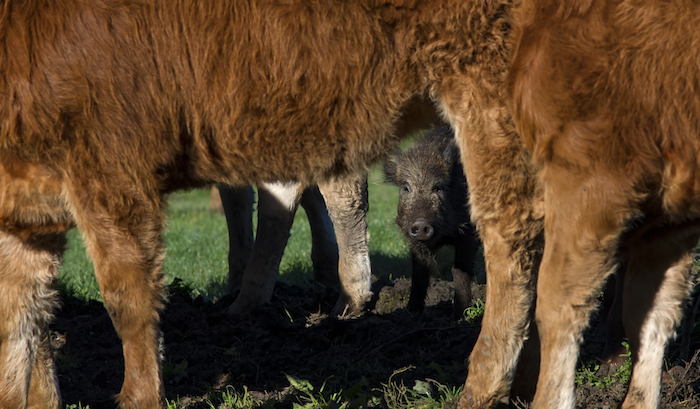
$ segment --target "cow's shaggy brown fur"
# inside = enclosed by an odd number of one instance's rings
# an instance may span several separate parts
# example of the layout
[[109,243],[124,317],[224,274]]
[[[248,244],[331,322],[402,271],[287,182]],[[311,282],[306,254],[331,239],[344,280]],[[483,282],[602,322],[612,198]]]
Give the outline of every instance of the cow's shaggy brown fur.
[[545,185],[545,250],[538,280],[536,316],[542,344],[542,364],[533,408],[574,408],[574,375],[579,342],[600,286],[622,259],[628,262],[624,280],[623,321],[632,352],[633,372],[623,408],[658,408],[664,349],[681,318],[683,298],[688,295],[691,255],[700,234],[700,175],[698,162],[700,147],[700,32],[700,5],[691,1],[660,2],[656,1],[525,0],[518,24],[518,42],[509,83],[514,114],[521,136],[542,168],[541,175]]
[[[541,192],[530,163],[505,109],[504,88],[511,10],[517,0],[224,1],[164,0],[0,0],[0,236],[3,258],[0,288],[0,407],[58,407],[55,377],[44,352],[45,326],[55,302],[49,285],[55,276],[63,232],[75,223],[81,232],[94,263],[103,299],[124,346],[125,378],[118,400],[122,408],[153,408],[162,406],[161,349],[157,314],[161,307],[164,210],[167,191],[216,181],[238,186],[267,181],[290,180],[327,187],[341,198],[370,164],[395,148],[402,115],[412,100],[430,97],[455,130],[466,162],[473,217],[483,238],[489,281],[482,333],[472,354],[462,407],[489,407],[507,394],[528,323],[534,283],[532,272],[538,254],[542,220]],[[340,247],[366,245],[366,235],[338,242]],[[352,294],[361,294],[368,278],[361,278]],[[362,296],[348,304],[363,303]]]

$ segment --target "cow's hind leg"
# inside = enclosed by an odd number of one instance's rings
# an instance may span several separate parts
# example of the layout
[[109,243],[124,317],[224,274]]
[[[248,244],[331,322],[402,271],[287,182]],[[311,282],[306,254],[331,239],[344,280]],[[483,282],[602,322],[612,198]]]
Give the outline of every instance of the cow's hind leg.
[[330,218],[322,195],[317,187],[313,186],[304,190],[300,203],[306,213],[310,226],[312,237],[312,247],[311,256],[314,269],[314,279],[318,282],[328,285],[338,285],[338,247],[333,224]]
[[229,252],[228,256],[229,270],[227,292],[232,295],[241,288],[244,272],[251,255],[254,243],[252,218],[254,199],[254,192],[252,186],[238,187],[232,187],[219,184],[218,188],[228,228],[229,244]]
[[52,288],[57,275],[65,240],[63,235],[42,236],[24,239],[0,230],[0,408],[59,408],[61,404],[60,396],[53,363],[48,343],[48,328],[57,300],[56,291]]
[[[588,176],[569,173],[562,169],[546,170],[545,207],[545,248],[537,284],[536,320],[540,337],[541,353],[541,364],[533,408],[567,409],[575,406],[574,384],[575,370],[583,331],[589,322],[589,316],[594,308],[598,292],[607,276],[615,270],[617,259],[617,252],[624,226],[632,218],[634,206],[625,200],[633,195],[626,195],[623,186],[615,186],[615,181],[598,176]],[[606,192],[613,190],[621,192],[617,195],[610,195]]]
[[692,264],[692,254],[698,240],[697,232],[681,231],[674,232],[670,235],[657,232],[651,235],[652,239],[631,246],[628,269],[625,276],[623,302],[623,320],[630,345],[633,366],[629,389],[622,408],[656,408],[660,403],[660,386],[664,352],[669,339],[674,333],[681,320],[683,301],[690,291],[690,275]]
[[232,305],[228,307],[227,313],[232,314],[247,313],[256,306],[270,301],[278,275],[279,266],[288,240],[295,213],[304,188],[298,182],[276,183],[262,183],[258,185],[258,220],[257,233],[252,253],[244,271],[240,293]]
[[622,343],[625,337],[624,327],[622,321],[623,285],[626,269],[626,263],[622,263],[617,272],[610,277],[607,281],[603,295],[603,317],[605,324],[605,342],[602,354],[602,359],[609,368],[609,370],[616,370],[625,361],[626,357],[625,349]]
[[85,242],[87,251],[94,263],[96,275],[105,307],[122,342],[125,368],[123,386],[116,399],[121,409],[164,408],[164,393],[161,370],[162,350],[162,334],[159,327],[159,313],[163,306],[163,278],[162,269],[164,250],[161,236],[164,224],[164,200],[155,192],[139,191],[137,186],[131,183],[129,191],[84,186],[70,201],[73,205],[76,221]]
[[368,209],[368,199],[366,174],[353,177],[336,179],[318,185],[325,200],[336,233],[339,255],[338,273],[341,286],[341,295],[333,311],[334,315],[353,315],[358,314],[363,310],[365,305],[371,298],[371,271],[369,255],[369,235],[367,226],[366,213]]

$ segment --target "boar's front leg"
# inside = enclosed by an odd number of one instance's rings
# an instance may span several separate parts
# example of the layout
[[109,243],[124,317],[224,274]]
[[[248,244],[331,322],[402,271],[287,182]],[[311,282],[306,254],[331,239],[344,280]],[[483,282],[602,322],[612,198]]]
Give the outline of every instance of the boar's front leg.
[[464,310],[470,306],[472,301],[472,295],[471,288],[475,276],[474,267],[475,257],[478,250],[479,241],[473,228],[469,226],[465,228],[465,233],[458,236],[454,245],[455,256],[452,271],[455,295],[453,307],[453,318],[458,319],[463,315]]
[[420,312],[424,310],[425,300],[430,279],[431,272],[435,269],[435,261],[433,255],[427,256],[411,251],[412,265],[412,274],[411,291],[407,309],[412,312]]

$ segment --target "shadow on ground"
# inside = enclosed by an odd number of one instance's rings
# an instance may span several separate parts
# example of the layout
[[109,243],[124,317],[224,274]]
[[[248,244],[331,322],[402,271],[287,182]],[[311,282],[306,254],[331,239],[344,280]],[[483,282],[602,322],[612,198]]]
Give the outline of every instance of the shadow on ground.
[[[460,386],[466,378],[466,361],[478,335],[480,323],[456,322],[451,319],[451,285],[449,281],[437,280],[430,288],[428,307],[421,314],[410,314],[402,308],[408,300],[410,281],[404,278],[395,280],[381,279],[374,284],[375,297],[373,311],[355,319],[339,320],[328,316],[338,296],[337,290],[315,284],[305,288],[278,283],[272,302],[246,317],[231,317],[222,312],[234,299],[225,297],[213,303],[191,298],[186,290],[176,286],[172,288],[162,319],[165,344],[164,376],[167,399],[179,401],[178,408],[208,408],[206,401],[211,391],[231,385],[240,392],[246,387],[258,397],[269,400],[268,407],[291,408],[300,395],[289,386],[286,374],[305,380],[318,387],[325,383],[328,390],[352,391],[360,408],[367,396],[377,394],[396,371],[411,368],[395,375],[392,380],[413,387],[416,380],[432,379],[444,385]],[[111,396],[119,391],[124,373],[120,342],[101,303],[65,298],[52,328],[52,340],[56,350],[57,370],[64,400],[68,404],[80,402],[95,409],[116,407]],[[668,348],[670,359],[664,381],[664,407],[698,407],[700,403],[700,363],[684,363],[674,352],[679,346],[675,343]],[[578,388],[579,404],[589,408],[615,407],[623,397],[624,387],[601,389],[583,385]],[[590,331],[581,361],[592,360],[602,348],[602,340]],[[700,340],[695,337],[691,343],[692,351],[700,350]]]

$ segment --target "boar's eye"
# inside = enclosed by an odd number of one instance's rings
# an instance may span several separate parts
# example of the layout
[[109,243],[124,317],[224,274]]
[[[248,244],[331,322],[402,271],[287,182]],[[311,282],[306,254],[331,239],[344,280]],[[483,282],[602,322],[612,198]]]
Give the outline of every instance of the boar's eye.
[[410,188],[407,184],[403,184],[400,189],[400,193],[403,194],[409,193],[410,192]]
[[445,189],[443,185],[434,185],[432,189],[433,193],[442,193]]

